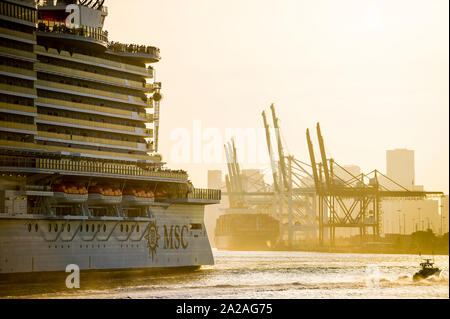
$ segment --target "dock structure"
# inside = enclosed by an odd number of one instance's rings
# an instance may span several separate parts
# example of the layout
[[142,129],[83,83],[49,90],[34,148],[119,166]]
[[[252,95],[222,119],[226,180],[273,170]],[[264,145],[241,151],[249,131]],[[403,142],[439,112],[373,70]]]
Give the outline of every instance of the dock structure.
[[262,115],[266,136],[268,151],[271,163],[272,174],[274,182],[273,187],[275,198],[277,203],[278,215],[280,222],[280,238],[282,239],[287,232],[288,247],[294,246],[296,234],[301,233],[306,237],[315,241],[318,227],[317,221],[316,202],[316,191],[313,180],[312,171],[310,165],[301,161],[290,155],[285,155],[284,147],[281,136],[279,120],[276,114],[274,103],[270,106],[273,123],[273,132],[275,136],[274,148],[278,151],[275,153],[272,147],[271,134],[271,129],[264,110]]
[[[329,229],[330,245],[334,247],[337,228],[359,228],[362,242],[368,238],[366,236],[371,229],[374,240],[379,239],[383,221],[381,207],[382,200],[387,198],[406,199],[412,200],[430,197],[441,197],[443,192],[411,191],[375,169],[369,173],[355,176],[331,158],[327,158],[324,141],[319,122],[316,127],[320,153],[321,161],[316,163],[314,151],[309,129],[307,129],[306,133],[311,165],[313,172],[315,189],[318,197],[319,243],[324,246],[324,237]],[[336,169],[344,173],[342,177],[335,173]]]

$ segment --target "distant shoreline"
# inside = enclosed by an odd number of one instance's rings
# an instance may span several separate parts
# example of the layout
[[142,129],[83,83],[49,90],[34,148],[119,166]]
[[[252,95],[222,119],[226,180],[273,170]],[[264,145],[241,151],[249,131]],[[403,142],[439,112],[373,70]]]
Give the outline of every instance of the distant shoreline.
[[[442,256],[449,255],[449,251],[438,251],[420,250],[422,251],[414,250],[398,250],[390,249],[386,250],[373,248],[352,248],[338,247],[332,248],[328,247],[324,248],[314,247],[316,248],[294,247],[292,248],[284,247],[283,248],[262,250],[260,251],[269,251],[292,252],[310,252],[333,253],[341,253],[364,254],[386,254],[417,255],[431,255]],[[227,249],[229,250],[219,249],[215,248],[219,251],[242,251],[240,250],[235,250]],[[247,251],[253,251],[252,249]]]

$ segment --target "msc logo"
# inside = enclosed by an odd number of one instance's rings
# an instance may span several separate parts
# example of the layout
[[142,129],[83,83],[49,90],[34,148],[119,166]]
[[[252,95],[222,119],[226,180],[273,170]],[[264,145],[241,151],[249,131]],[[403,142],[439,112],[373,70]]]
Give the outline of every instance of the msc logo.
[[172,225],[170,226],[170,230],[169,232],[165,224],[164,227],[164,249],[179,249],[181,245],[182,249],[186,249],[188,245],[184,240],[184,234],[185,230],[187,233],[188,227],[185,225],[181,226],[177,225],[176,226]]
[[157,226],[155,221],[149,223],[148,227],[148,231],[145,237],[147,240],[147,246],[149,249],[149,255],[151,252],[152,258],[152,262],[156,254],[156,250],[159,246],[159,242],[160,236],[158,232],[158,226]]
[[[185,239],[185,233],[189,230],[188,226],[184,225],[183,226],[177,225],[171,225],[170,228],[163,224],[164,232],[164,242],[163,249],[187,249],[188,243]],[[144,236],[147,240],[147,246],[149,249],[149,254],[151,254],[153,260],[159,247],[159,241],[161,237],[159,233],[159,228],[156,224],[156,222],[150,222],[147,228],[147,234]]]

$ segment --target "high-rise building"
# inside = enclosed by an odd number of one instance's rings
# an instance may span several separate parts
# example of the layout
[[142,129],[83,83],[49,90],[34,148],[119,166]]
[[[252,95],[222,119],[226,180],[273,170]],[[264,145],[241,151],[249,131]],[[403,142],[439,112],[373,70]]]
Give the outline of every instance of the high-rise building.
[[[433,199],[413,200],[404,200],[398,199],[396,200],[384,200],[382,204],[383,218],[383,233],[395,233],[410,234],[416,231],[424,231],[431,229],[434,233],[439,234],[441,229],[441,225],[439,210],[439,202]],[[386,174],[391,180],[384,178],[379,179],[381,185],[391,190],[399,190],[399,186],[396,183],[409,190],[414,191],[423,191],[424,187],[421,185],[415,185],[415,170],[414,151],[405,149],[386,150],[386,166],[387,170]]]
[[392,150],[386,150],[386,173],[389,178],[393,180],[397,183],[406,188],[412,190],[415,183],[415,168],[414,151],[406,149],[396,149]]

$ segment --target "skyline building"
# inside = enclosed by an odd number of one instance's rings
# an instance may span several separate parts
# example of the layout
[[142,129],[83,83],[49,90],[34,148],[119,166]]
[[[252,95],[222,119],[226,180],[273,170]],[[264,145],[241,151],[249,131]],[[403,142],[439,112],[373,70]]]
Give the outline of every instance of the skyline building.
[[395,149],[391,150],[386,150],[386,175],[397,183],[406,188],[410,190],[414,189],[415,181],[415,158],[413,150],[403,149]]

